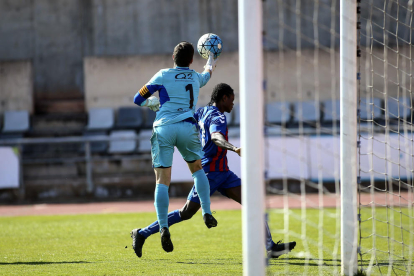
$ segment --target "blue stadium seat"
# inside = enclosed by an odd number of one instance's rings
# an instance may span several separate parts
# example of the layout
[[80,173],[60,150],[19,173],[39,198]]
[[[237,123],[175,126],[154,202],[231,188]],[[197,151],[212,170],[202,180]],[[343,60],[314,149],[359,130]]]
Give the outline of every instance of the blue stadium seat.
[[319,103],[315,103],[315,101],[308,101],[304,102],[295,102],[294,105],[294,116],[293,121],[296,122],[302,121],[303,122],[315,122],[320,121],[320,107]]
[[134,152],[137,147],[137,136],[134,130],[118,130],[116,131],[112,131],[110,135],[110,138],[130,138],[127,140],[116,140],[110,141],[108,152],[111,153],[129,153]]
[[290,113],[291,115],[290,107],[290,103],[286,102],[275,102],[271,103],[266,104],[266,122],[271,123],[287,123],[290,119]]
[[[340,100],[334,100],[336,101],[329,100],[327,100],[323,102],[324,106],[324,110],[323,108],[324,114],[324,121],[329,122],[335,121],[339,121],[340,119]],[[335,111],[334,109],[335,107]]]
[[387,102],[388,106],[386,109],[389,115],[389,119],[397,119],[398,117],[402,119],[406,118],[410,115],[411,111],[411,99],[408,97],[403,98],[399,98],[399,101],[393,98],[389,97]]
[[145,120],[144,127],[147,128],[152,128],[153,124],[154,121],[156,116],[156,112],[153,111],[148,108],[145,108]]
[[88,112],[88,124],[86,128],[88,131],[91,130],[95,131],[98,130],[108,130],[113,128],[114,126],[114,114],[113,109],[109,108],[97,108],[95,109],[90,109]]
[[30,126],[29,119],[29,112],[24,110],[22,111],[6,111],[4,114],[4,120],[2,133],[7,134],[22,134],[28,131]]
[[115,123],[116,128],[121,129],[136,129],[140,128],[143,124],[144,123],[143,110],[141,107],[122,107],[120,108],[119,108],[116,120],[116,125]]
[[369,99],[367,101],[366,97],[362,96],[361,95],[360,110],[360,118],[364,120],[370,120],[381,117],[382,112],[381,107],[381,99],[377,98]]
[[[96,142],[91,142],[90,144],[90,148],[92,153],[104,153],[107,151],[108,147],[108,142],[104,141],[100,141]],[[106,132],[104,131],[96,131],[94,132],[86,132],[82,135],[85,137],[107,137]],[[85,144],[82,144],[81,149],[82,152],[86,151],[85,150]]]

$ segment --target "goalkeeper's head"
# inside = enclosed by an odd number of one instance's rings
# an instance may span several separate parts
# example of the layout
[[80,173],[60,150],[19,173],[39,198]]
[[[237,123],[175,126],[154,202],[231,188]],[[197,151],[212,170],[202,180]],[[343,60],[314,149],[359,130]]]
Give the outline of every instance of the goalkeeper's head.
[[222,83],[218,83],[214,88],[211,96],[211,100],[209,104],[211,106],[216,106],[222,113],[226,112],[230,113],[232,111],[234,104],[234,91],[228,84]]
[[189,66],[193,61],[194,52],[194,48],[192,44],[188,42],[184,41],[178,44],[174,49],[173,56],[172,55],[175,65],[181,67],[189,67]]

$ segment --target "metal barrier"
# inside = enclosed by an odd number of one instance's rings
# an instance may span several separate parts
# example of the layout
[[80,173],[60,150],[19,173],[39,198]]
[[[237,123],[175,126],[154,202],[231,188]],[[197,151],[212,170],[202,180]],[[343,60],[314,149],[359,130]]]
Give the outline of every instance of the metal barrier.
[[81,162],[85,162],[86,170],[86,180],[87,186],[86,188],[88,193],[92,193],[94,190],[94,185],[92,173],[93,161],[104,160],[118,160],[122,159],[133,160],[151,160],[151,154],[146,154],[123,156],[116,155],[101,157],[91,157],[91,142],[104,142],[132,140],[140,141],[138,137],[134,139],[130,137],[111,137],[104,135],[98,135],[96,136],[82,136],[66,137],[44,138],[28,138],[6,139],[0,140],[0,146],[11,146],[18,147],[21,153],[22,145],[35,144],[54,144],[77,143],[81,143],[85,144],[85,156],[82,158],[51,158],[27,160],[22,162],[21,154],[19,154],[20,172],[20,182],[19,184],[21,192],[24,193],[25,188],[23,180],[22,168],[22,164],[45,163],[54,163],[61,162],[66,163]]

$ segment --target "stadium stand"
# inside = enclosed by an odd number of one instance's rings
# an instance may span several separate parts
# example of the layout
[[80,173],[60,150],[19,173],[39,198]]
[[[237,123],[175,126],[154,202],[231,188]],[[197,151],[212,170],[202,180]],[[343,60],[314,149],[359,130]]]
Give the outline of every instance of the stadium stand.
[[268,103],[266,106],[266,121],[269,123],[284,124],[288,122],[289,122],[290,118],[291,111],[290,110],[290,103],[286,102],[274,102],[272,103]]
[[134,130],[116,130],[111,132],[110,137],[111,138],[130,138],[127,140],[116,140],[110,141],[108,152],[112,154],[117,153],[131,153],[135,151],[137,147],[137,136]]
[[144,127],[147,128],[152,128],[152,126],[156,116],[156,112],[154,112],[146,108],[145,111],[145,120]]
[[323,118],[324,122],[328,122],[339,121],[340,115],[340,100],[334,100],[336,101],[329,100],[327,100],[323,102],[323,106],[324,108],[322,109],[323,113]]
[[313,101],[307,101],[303,102],[293,102],[294,110],[293,122],[298,123],[299,121],[303,121],[305,123],[312,123],[320,121],[320,104]]
[[115,125],[116,129],[137,129],[141,128],[144,123],[144,119],[143,112],[142,108],[138,107],[122,107],[118,109],[118,112]]
[[373,119],[380,118],[382,113],[382,104],[381,99],[377,98],[374,98],[371,104],[371,99],[369,104],[367,104],[366,99],[366,98],[361,96],[360,109],[360,118],[363,120],[371,120]]
[[145,152],[150,152],[151,150],[151,144],[150,140],[152,135],[152,130],[141,130],[138,135],[139,139],[139,144],[138,151],[142,153]]
[[89,131],[93,131],[97,130],[99,131],[112,129],[114,126],[114,113],[113,109],[109,108],[101,108],[97,109],[90,109],[88,113],[88,124],[86,128]]
[[4,138],[19,138],[23,137],[25,133],[29,131],[30,126],[30,122],[29,113],[28,111],[23,110],[21,111],[6,111],[4,114],[3,120],[4,120],[3,124],[2,135],[0,135]]

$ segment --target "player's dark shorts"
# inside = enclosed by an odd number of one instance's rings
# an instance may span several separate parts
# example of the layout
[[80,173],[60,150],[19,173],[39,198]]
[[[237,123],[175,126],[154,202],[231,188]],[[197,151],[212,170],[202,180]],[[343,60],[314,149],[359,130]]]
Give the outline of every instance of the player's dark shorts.
[[[208,178],[210,186],[210,197],[215,191],[219,191],[222,195],[226,196],[226,189],[241,186],[241,179],[235,174],[231,171],[224,171],[222,172],[210,172],[206,174]],[[187,198],[187,199],[191,201],[196,203],[200,203],[198,195],[194,185]]]

